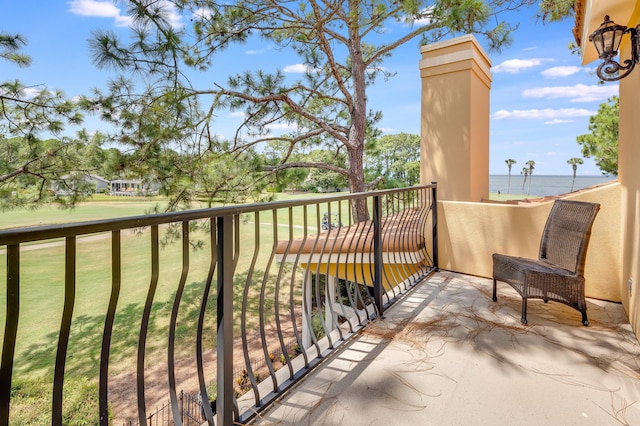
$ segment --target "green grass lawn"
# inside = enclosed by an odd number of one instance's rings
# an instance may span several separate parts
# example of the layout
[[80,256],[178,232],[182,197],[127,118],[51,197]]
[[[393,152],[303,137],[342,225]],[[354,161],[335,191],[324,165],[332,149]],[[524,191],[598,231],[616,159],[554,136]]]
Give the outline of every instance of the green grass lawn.
[[[162,208],[167,205],[167,200],[159,197],[155,198],[129,197],[118,197],[102,195],[94,195],[90,201],[79,203],[74,209],[62,209],[55,205],[46,205],[36,209],[22,209],[0,212],[0,229],[4,229],[29,226],[34,226],[105,219],[143,215],[156,206]],[[328,197],[337,194],[317,194],[313,193],[295,194],[277,193],[274,201]],[[193,206],[195,208],[204,208],[205,204]]]
[[4,229],[29,226],[34,226],[105,219],[132,216],[142,215],[157,204],[165,205],[166,201],[161,200],[151,201],[143,201],[133,200],[123,201],[121,196],[118,200],[109,202],[103,201],[85,202],[72,209],[62,209],[55,205],[48,205],[35,209],[23,209],[8,211],[0,213],[0,229]]
[[[47,376],[52,375],[64,300],[64,246],[29,249],[21,253],[20,317],[14,371],[16,376]],[[95,377],[99,364],[102,333],[111,290],[111,240],[108,234],[102,239],[77,239],[77,258],[76,296],[66,371],[75,377]],[[110,356],[112,374],[134,366],[143,308],[151,280],[150,251],[150,232],[146,230],[138,234],[127,231],[122,233],[122,281]],[[5,212],[0,214],[0,228],[28,226],[142,215],[159,201],[125,200],[121,197],[116,201],[98,201],[82,203],[73,210],[63,210],[50,206],[35,210]],[[163,247],[160,252],[160,276],[154,301],[147,345],[148,362],[166,357],[168,324],[182,269],[181,245],[179,241]],[[241,306],[242,290],[252,260],[255,244],[254,230],[257,222],[261,232],[260,245],[249,298],[249,305],[255,308],[259,305],[259,290],[273,242],[273,215],[263,211],[259,216],[244,215],[240,227],[240,245],[242,253],[238,260],[236,279],[235,306]],[[195,326],[211,257],[210,236],[200,231],[190,236],[192,240],[202,240],[204,244],[201,249],[189,251],[189,271],[179,312],[177,332],[178,343],[192,349],[195,344]],[[208,332],[205,336],[205,348],[215,344],[215,282],[208,301]],[[294,224],[303,225],[302,208],[292,210]],[[316,225],[316,207],[309,207],[310,233]],[[6,306],[6,292],[0,292],[0,318],[4,318]],[[279,195],[278,199],[312,198],[315,194]],[[290,233],[287,226],[278,226],[278,239],[287,239]],[[278,212],[278,223],[287,224],[289,213],[287,209]],[[0,277],[6,274],[6,253],[0,254]],[[302,230],[297,227],[293,229],[294,237],[302,235]],[[278,264],[273,264],[270,276],[277,273]],[[256,317],[248,319],[257,326]],[[338,212],[336,202],[331,210]],[[280,297],[288,302],[286,293]],[[321,205],[321,215],[327,205]]]
[[[21,257],[21,305],[16,364],[16,372],[45,373],[51,368],[57,342],[64,298],[64,247],[52,247],[22,252]],[[108,238],[102,240],[78,243],[76,296],[70,346],[68,372],[82,375],[95,371],[99,357],[100,343],[105,315],[111,291],[110,242]],[[114,335],[113,355],[116,362],[135,348],[142,310],[150,281],[149,237],[147,232],[137,236],[130,234],[123,236],[122,253],[122,285]],[[154,350],[155,343],[166,346],[163,334],[153,335],[153,329],[164,320],[160,314],[166,307],[176,290],[182,263],[174,261],[181,258],[179,244],[172,244],[161,251],[160,278],[153,308],[159,314],[158,321],[153,321],[150,350]],[[188,281],[189,285],[196,285],[203,277],[202,271],[208,269],[208,256],[202,251],[192,253],[190,265],[193,281]],[[5,273],[4,261],[0,267],[0,275]],[[4,300],[1,300],[0,316],[4,308]]]

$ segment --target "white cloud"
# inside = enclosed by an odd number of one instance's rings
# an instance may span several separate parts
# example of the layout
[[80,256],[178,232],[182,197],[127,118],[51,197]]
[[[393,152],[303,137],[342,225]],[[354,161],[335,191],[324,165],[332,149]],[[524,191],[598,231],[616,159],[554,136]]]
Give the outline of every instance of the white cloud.
[[570,98],[571,102],[581,102],[604,101],[608,98],[619,93],[618,85],[590,85],[579,84],[572,86],[562,86],[542,87],[523,90],[523,97],[552,99],[565,98]]
[[545,124],[548,124],[553,125],[558,124],[569,123],[574,122],[574,120],[558,119],[551,119],[553,120],[546,121]]
[[523,70],[537,66],[541,65],[544,61],[550,61],[550,59],[538,58],[533,58],[531,59],[514,59],[506,60],[497,65],[492,67],[492,71],[496,73],[503,72],[514,74],[516,74]]
[[556,66],[558,67],[553,67],[545,70],[540,73],[547,78],[557,78],[566,77],[580,72],[583,68],[576,66]]
[[373,67],[369,67],[365,70],[369,73],[384,72],[391,72],[385,67],[379,66],[375,66]]
[[412,17],[404,16],[404,24],[410,26],[417,26],[419,27],[434,24],[433,11],[436,6],[429,6],[421,11],[419,17]]
[[199,8],[193,12],[193,16],[200,19],[207,19],[213,16],[213,14],[211,10],[206,8],[200,7],[202,8]]
[[416,20],[412,22],[408,19],[406,22],[414,26],[422,27],[424,26],[431,25],[434,21],[435,20],[431,17],[423,17],[425,18],[416,19]]
[[69,11],[78,15],[91,17],[112,18],[115,20],[116,26],[129,26],[132,22],[132,18],[121,14],[121,9],[115,6],[112,1],[86,0],[73,0],[69,2],[70,7]]
[[[131,25],[133,21],[131,17],[122,14],[122,10],[114,5],[114,2],[110,0],[72,0],[68,2],[70,12],[81,16],[105,18],[113,18],[115,22],[116,26],[122,27]],[[182,27],[181,17],[173,4],[167,1],[161,0],[167,14],[166,18],[174,28],[178,28]]]
[[507,119],[549,119],[551,120],[569,117],[577,117],[590,116],[596,113],[586,109],[566,108],[563,109],[541,109],[519,110],[511,110],[513,111],[501,110],[496,112],[490,117],[496,120]]
[[253,49],[245,51],[245,54],[250,55],[262,54],[267,53],[273,50],[273,47],[271,46],[266,46],[266,47],[259,49]]
[[20,90],[19,93],[11,93],[5,88],[0,87],[0,95],[7,96],[13,98],[17,98],[21,100],[25,100],[32,99],[42,93],[46,93],[55,94],[51,91],[48,91],[46,87],[43,86],[42,88],[30,87],[25,87]]
[[284,67],[284,72],[289,73],[303,73],[307,72],[308,67],[306,65],[302,64],[296,64],[292,65],[289,65]]
[[115,6],[112,1],[86,0],[73,0],[69,2],[71,12],[83,16],[106,17],[114,17],[120,15],[120,9]]
[[41,94],[43,89],[39,89],[27,87],[21,90],[20,94],[24,96],[25,99],[31,99]]
[[173,28],[181,28],[185,25],[182,21],[182,16],[178,12],[175,6],[172,2],[164,1],[163,2],[167,12],[167,17],[170,23]]
[[245,113],[241,111],[234,111],[236,112],[231,112],[230,115],[232,117],[238,117],[242,118],[245,117]]

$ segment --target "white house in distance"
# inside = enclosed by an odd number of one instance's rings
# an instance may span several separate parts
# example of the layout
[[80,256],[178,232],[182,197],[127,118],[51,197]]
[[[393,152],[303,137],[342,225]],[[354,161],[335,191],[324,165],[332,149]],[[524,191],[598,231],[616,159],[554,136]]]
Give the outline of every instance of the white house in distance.
[[87,187],[80,190],[89,193],[95,193],[109,188],[109,181],[97,175],[86,173],[76,173],[62,176],[52,184],[54,192],[58,196],[69,195],[75,191],[77,186]]
[[158,185],[154,182],[147,182],[140,179],[118,179],[110,181],[110,189],[109,194],[116,196],[137,196],[156,195],[158,191]]
[[91,194],[103,192],[115,196],[141,196],[158,195],[159,184],[155,180],[149,181],[141,179],[117,179],[109,181],[97,175],[82,172],[78,172],[60,177],[60,178],[52,183],[52,188],[57,196],[65,196],[70,195],[77,191],[87,194]]

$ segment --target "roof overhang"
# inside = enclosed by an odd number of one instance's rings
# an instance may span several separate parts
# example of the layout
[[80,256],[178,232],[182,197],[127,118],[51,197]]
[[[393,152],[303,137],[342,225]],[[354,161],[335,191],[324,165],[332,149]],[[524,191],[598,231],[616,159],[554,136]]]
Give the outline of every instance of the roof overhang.
[[[577,43],[582,49],[582,64],[584,65],[598,59],[598,55],[594,46],[589,40],[589,36],[593,31],[599,27],[604,20],[605,15],[609,15],[611,20],[621,25],[630,26],[635,27],[638,13],[640,10],[640,0],[576,0],[575,11],[575,25],[573,33]],[[625,38],[623,44],[629,41]]]

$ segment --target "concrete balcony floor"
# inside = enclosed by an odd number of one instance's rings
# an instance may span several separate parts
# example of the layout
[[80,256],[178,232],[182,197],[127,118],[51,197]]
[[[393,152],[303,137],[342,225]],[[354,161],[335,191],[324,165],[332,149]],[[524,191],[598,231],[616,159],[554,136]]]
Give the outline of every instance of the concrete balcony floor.
[[313,372],[254,420],[255,424],[303,425],[640,425],[640,346],[626,319],[622,305],[588,299],[589,328],[581,325],[579,312],[558,303],[529,302],[527,327],[520,323],[521,298],[506,284],[498,283],[498,303],[491,302],[491,280],[446,272],[439,272],[415,288],[385,313],[385,317],[339,348]]

